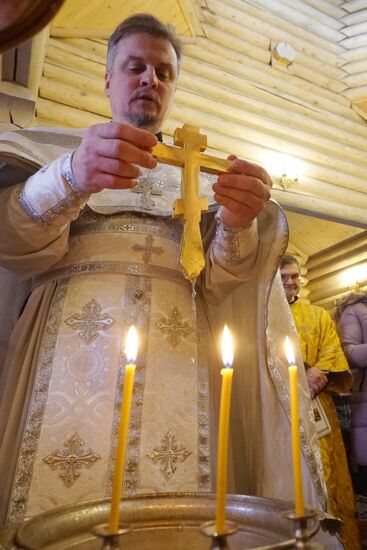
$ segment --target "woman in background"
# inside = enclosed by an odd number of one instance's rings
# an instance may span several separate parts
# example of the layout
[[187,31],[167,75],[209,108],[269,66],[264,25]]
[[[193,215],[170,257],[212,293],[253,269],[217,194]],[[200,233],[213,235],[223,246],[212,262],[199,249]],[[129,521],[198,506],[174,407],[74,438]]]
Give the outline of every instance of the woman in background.
[[353,373],[353,389],[352,400],[351,431],[353,458],[356,470],[353,476],[356,493],[367,495],[367,293],[359,293],[353,292],[344,297],[338,302],[336,314],[337,328],[343,348]]

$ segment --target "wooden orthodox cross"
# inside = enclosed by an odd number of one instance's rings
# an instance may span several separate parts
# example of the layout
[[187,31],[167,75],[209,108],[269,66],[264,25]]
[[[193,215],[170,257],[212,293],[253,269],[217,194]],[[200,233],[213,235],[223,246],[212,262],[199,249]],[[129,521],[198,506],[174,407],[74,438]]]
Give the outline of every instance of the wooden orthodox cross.
[[177,128],[174,133],[174,147],[159,143],[153,149],[152,154],[161,162],[183,167],[181,187],[181,197],[175,201],[173,216],[184,218],[184,229],[182,246],[180,258],[180,263],[184,271],[186,278],[192,281],[196,279],[206,264],[200,231],[201,212],[208,209],[208,197],[200,195],[200,171],[214,174],[218,174],[229,171],[231,165],[230,161],[202,154],[207,145],[207,136],[200,133],[199,127],[184,124],[182,128]]

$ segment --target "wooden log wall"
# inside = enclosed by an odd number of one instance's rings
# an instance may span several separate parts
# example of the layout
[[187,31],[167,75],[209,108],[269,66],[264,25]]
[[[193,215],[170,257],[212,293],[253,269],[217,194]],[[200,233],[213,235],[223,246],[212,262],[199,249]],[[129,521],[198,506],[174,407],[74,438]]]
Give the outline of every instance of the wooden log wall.
[[340,4],[341,9],[345,11],[345,15],[340,19],[344,24],[342,31],[345,35],[344,39],[340,41],[340,45],[345,48],[345,52],[340,55],[340,67],[348,74],[343,78],[343,82],[349,87],[343,92],[345,96],[351,99],[354,110],[362,116],[367,119],[367,7],[366,3],[360,0],[344,1]]
[[367,292],[367,232],[365,231],[357,235],[310,257],[307,263],[308,272],[307,273],[308,284],[307,288],[309,292],[308,297],[312,303],[324,307],[332,313],[335,307],[335,302],[340,298],[351,291],[357,282],[360,290]]

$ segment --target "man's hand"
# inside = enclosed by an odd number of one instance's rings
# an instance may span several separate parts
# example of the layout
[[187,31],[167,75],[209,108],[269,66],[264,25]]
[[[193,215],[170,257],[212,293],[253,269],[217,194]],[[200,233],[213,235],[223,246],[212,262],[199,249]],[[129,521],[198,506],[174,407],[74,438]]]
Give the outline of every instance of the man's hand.
[[226,225],[232,227],[246,227],[252,222],[264,207],[270,197],[270,192],[272,185],[272,181],[268,173],[260,166],[251,162],[238,159],[232,155],[227,158],[232,161],[232,167],[230,173],[220,175],[217,182],[213,185],[214,195],[216,202],[224,207],[221,216],[221,221]]
[[306,374],[309,387],[312,399],[321,392],[328,382],[328,378],[327,375],[316,367],[311,367],[306,370]]
[[86,193],[96,193],[105,188],[116,189],[126,189],[136,185],[136,179],[142,174],[139,167],[154,168],[158,162],[150,153],[151,148],[155,146],[158,140],[155,135],[145,130],[121,123],[112,122],[93,126],[87,129],[86,133],[80,145],[73,154],[72,167],[74,178],[79,189]]

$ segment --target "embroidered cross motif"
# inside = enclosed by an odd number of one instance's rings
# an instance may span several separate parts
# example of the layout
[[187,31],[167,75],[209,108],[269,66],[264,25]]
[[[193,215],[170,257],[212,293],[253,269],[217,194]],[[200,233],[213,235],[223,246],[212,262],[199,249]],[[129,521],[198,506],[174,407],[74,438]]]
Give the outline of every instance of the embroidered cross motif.
[[114,322],[114,320],[106,314],[102,312],[101,306],[93,299],[84,306],[81,313],[75,313],[69,316],[65,321],[65,323],[75,330],[79,330],[79,336],[89,344],[96,338],[101,330],[106,330],[112,326]]
[[161,316],[161,319],[155,325],[167,335],[167,339],[170,345],[174,348],[181,343],[182,338],[186,337],[191,334],[193,330],[187,322],[183,322],[182,315],[179,309],[175,306],[171,311],[168,317]]
[[144,252],[143,257],[143,262],[145,263],[149,263],[152,255],[154,253],[161,255],[164,251],[165,250],[161,247],[155,247],[153,246],[154,238],[150,235],[146,237],[146,242],[145,246],[137,244],[136,244],[131,248],[135,251],[140,252]]
[[52,470],[60,469],[62,471],[59,475],[67,488],[70,488],[81,474],[80,470],[83,467],[89,468],[102,458],[90,449],[83,450],[84,443],[76,433],[66,441],[63,445],[66,448],[61,451],[58,449],[49,455],[43,458],[43,462],[50,466]]
[[179,462],[183,463],[192,452],[183,446],[176,443],[176,437],[172,430],[169,430],[162,438],[160,447],[156,446],[146,455],[155,463],[159,463],[162,465],[160,469],[164,477],[168,480],[172,477],[177,468],[176,463]]

